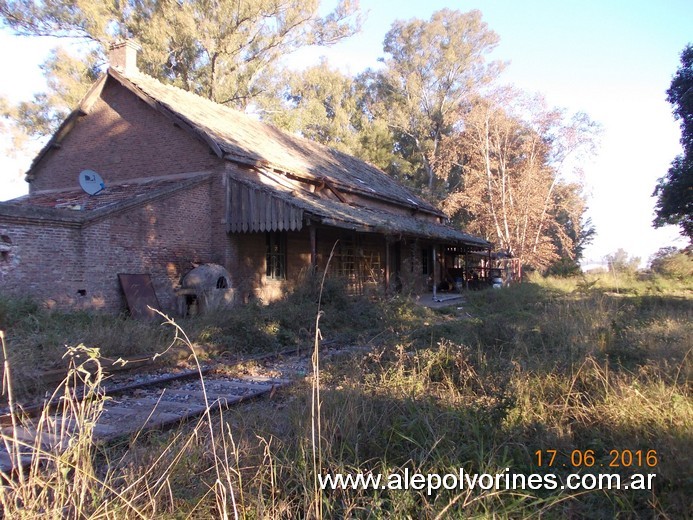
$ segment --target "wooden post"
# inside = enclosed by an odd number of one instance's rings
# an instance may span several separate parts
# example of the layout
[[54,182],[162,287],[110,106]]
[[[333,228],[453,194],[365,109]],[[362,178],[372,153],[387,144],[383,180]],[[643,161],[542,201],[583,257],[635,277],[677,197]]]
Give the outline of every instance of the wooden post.
[[464,268],[464,273],[465,287],[468,291],[469,287],[469,274],[470,270],[469,265],[469,249],[466,245],[465,248],[465,258],[464,263],[465,267]]
[[436,300],[437,294],[438,272],[437,252],[437,248],[435,243],[432,248],[433,266],[432,264],[433,270],[433,300]]
[[385,260],[385,288],[387,294],[390,290],[390,270],[391,272],[390,265],[390,240],[386,236]]
[[488,255],[487,274],[487,283],[490,283],[491,279],[491,273],[490,271],[492,266],[491,255],[491,248],[489,248],[488,251]]
[[310,245],[310,258],[311,266],[315,271],[317,268],[317,244],[316,229],[315,225],[311,222],[309,222],[310,226],[309,225]]

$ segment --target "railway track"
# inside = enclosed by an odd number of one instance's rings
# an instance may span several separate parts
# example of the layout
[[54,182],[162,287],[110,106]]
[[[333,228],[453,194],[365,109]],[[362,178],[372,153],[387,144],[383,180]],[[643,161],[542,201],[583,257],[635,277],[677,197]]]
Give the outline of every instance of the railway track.
[[[287,386],[309,371],[310,355],[304,351],[302,355],[289,352],[254,358],[255,363],[259,358],[263,365],[256,375],[229,376],[228,370],[210,369],[138,377],[136,381],[108,385],[103,388],[106,398],[103,403],[103,409],[93,425],[93,442],[106,443],[145,431],[171,428],[203,414],[209,409],[227,408],[243,401],[273,394],[277,390]],[[4,443],[0,443],[0,471],[5,475],[11,475],[21,465],[27,467],[39,453],[54,453],[63,451],[82,426],[76,416],[59,414],[60,401],[22,409],[22,414],[15,414],[14,425],[10,414],[0,415],[0,426]],[[17,415],[22,415],[18,423]]]

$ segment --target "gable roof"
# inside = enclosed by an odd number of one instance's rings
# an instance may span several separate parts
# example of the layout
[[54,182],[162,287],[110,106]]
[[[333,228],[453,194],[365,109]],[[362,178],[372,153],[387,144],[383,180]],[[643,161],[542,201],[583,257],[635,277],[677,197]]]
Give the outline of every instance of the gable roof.
[[[88,114],[108,82],[115,81],[160,113],[207,144],[216,155],[233,163],[282,173],[301,181],[356,195],[360,198],[381,201],[412,210],[411,215],[397,215],[374,208],[361,206],[355,207],[345,203],[310,198],[301,202],[295,198],[289,201],[286,194],[280,195],[287,202],[340,227],[410,235],[465,243],[484,248],[490,247],[490,242],[430,220],[431,216],[447,218],[445,214],[421,198],[413,194],[384,172],[365,161],[301,137],[289,134],[238,111],[216,103],[195,94],[170,85],[166,85],[151,77],[139,72],[125,74],[115,68],[109,68],[106,74],[95,83],[77,108],[64,122],[36,158],[27,174],[28,181],[32,178],[36,166],[53,146],[59,146],[63,138],[72,128],[79,117]],[[429,214],[428,220],[416,216],[417,211]],[[33,200],[25,200],[25,204],[33,205]]]
[[[487,249],[490,244],[485,240],[431,220],[421,218],[415,214],[397,214],[373,207],[357,206],[318,196],[306,191],[297,191],[285,186],[277,185],[271,188],[256,183],[242,175],[228,172],[229,182],[236,184],[232,189],[235,198],[246,199],[248,208],[254,206],[254,210],[246,213],[239,212],[227,222],[227,230],[234,232],[265,231],[280,229],[302,229],[302,215],[308,216],[313,220],[329,226],[358,231],[379,233],[391,236],[406,236],[427,239],[433,238],[454,243],[462,243],[476,248]],[[281,216],[263,219],[262,208],[277,207],[277,201],[284,205],[283,222]],[[235,199],[231,204],[239,204]],[[278,220],[278,228],[273,222]]]
[[165,84],[145,74],[139,72],[126,75],[116,69],[108,68],[107,75],[135,94],[152,107],[194,133],[202,140],[220,157],[242,165],[259,166],[288,173],[298,179],[319,183],[326,183],[339,190],[393,203],[446,218],[445,214],[426,201],[412,193],[380,169],[360,159],[308,139],[293,135],[238,111],[179,88]]

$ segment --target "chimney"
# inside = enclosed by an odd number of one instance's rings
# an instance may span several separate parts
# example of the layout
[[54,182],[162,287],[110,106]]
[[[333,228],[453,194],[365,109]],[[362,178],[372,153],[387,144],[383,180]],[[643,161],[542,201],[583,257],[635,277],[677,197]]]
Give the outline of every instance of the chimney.
[[137,54],[142,48],[132,40],[127,39],[115,42],[110,46],[108,58],[110,67],[114,68],[126,75],[138,73],[137,62]]

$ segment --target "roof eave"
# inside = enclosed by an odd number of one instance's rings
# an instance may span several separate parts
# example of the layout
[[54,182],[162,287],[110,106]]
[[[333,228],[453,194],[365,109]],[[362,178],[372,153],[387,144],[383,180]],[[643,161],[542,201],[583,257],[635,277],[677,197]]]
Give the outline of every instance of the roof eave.
[[80,227],[103,219],[119,213],[127,211],[157,199],[170,196],[181,191],[210,181],[211,177],[207,172],[167,186],[153,190],[147,190],[140,195],[128,198],[91,211],[79,211],[50,207],[40,207],[16,204],[18,202],[25,201],[28,196],[0,203],[0,216],[8,219],[24,222],[39,222],[60,224],[75,227]]

